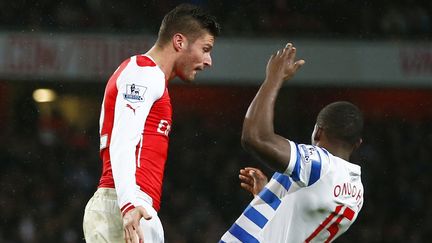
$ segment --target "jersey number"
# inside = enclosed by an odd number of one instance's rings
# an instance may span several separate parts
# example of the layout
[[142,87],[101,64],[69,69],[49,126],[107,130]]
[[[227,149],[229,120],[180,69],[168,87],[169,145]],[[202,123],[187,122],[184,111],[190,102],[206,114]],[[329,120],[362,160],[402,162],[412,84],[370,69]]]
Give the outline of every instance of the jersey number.
[[[339,230],[339,225],[343,218],[345,218],[351,221],[354,217],[355,213],[351,208],[346,207],[341,216],[339,213],[343,207],[344,206],[340,205],[336,207],[335,211],[330,214],[320,225],[304,242],[308,243],[315,237],[325,228],[330,234],[326,241],[324,242],[331,242],[331,240],[335,237]],[[331,224],[330,224],[334,217],[339,215],[339,217]]]

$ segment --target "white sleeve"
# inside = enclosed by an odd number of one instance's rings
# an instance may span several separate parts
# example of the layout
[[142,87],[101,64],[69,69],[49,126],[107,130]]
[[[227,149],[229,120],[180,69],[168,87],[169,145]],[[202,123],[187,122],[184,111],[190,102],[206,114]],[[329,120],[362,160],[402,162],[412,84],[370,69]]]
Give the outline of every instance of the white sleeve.
[[157,100],[162,96],[165,89],[165,81],[164,77],[150,68],[146,67],[138,67],[131,65],[132,67],[126,68],[119,77],[116,84],[118,92],[116,99],[114,114],[114,120],[109,150],[110,154],[113,177],[118,199],[118,202],[123,214],[137,204],[136,191],[138,187],[135,176],[137,159],[136,154],[136,147],[142,138],[142,135],[146,119],[153,104]]
[[318,181],[328,168],[330,160],[329,158],[329,154],[326,150],[316,146],[311,145],[299,144],[289,141],[291,149],[291,153],[289,165],[284,173],[285,174],[291,177],[292,180],[302,187],[310,186],[311,185]]

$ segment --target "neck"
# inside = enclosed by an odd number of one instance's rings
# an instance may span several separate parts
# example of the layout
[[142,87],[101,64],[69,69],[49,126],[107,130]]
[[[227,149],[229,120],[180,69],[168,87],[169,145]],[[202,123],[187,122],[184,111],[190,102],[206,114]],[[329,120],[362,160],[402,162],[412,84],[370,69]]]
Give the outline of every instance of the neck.
[[174,66],[176,55],[175,51],[171,50],[170,48],[158,46],[156,44],[145,54],[151,57],[156,63],[165,75],[165,79],[168,81],[172,80],[176,75],[175,73]]
[[317,146],[324,148],[330,152],[332,154],[347,161],[349,161],[351,155],[353,151],[351,148],[351,150],[344,147],[340,145],[335,145],[327,143],[317,143]]

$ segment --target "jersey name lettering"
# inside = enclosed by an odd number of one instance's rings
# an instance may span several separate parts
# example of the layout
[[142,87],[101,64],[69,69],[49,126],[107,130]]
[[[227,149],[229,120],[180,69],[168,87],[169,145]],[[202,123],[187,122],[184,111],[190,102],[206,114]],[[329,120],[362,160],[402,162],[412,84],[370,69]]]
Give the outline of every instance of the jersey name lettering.
[[335,197],[346,197],[348,196],[355,197],[357,202],[358,201],[362,198],[363,195],[362,190],[357,188],[356,185],[351,185],[353,184],[347,182],[345,183],[336,185],[334,188],[333,192]]

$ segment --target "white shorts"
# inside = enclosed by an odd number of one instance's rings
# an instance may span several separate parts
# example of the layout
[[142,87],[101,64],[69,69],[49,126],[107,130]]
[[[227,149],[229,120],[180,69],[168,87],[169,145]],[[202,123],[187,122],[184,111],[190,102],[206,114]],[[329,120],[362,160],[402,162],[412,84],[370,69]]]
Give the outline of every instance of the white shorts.
[[[110,243],[125,242],[124,238],[123,223],[121,213],[119,208],[115,189],[109,188],[98,188],[93,196],[86,205],[83,222],[83,227],[85,239],[87,243],[95,243],[106,242]],[[149,203],[143,201],[138,203],[145,208],[148,213],[153,217],[149,220],[141,219],[140,225],[144,233],[144,243],[164,243],[164,234],[162,225],[157,213]]]

